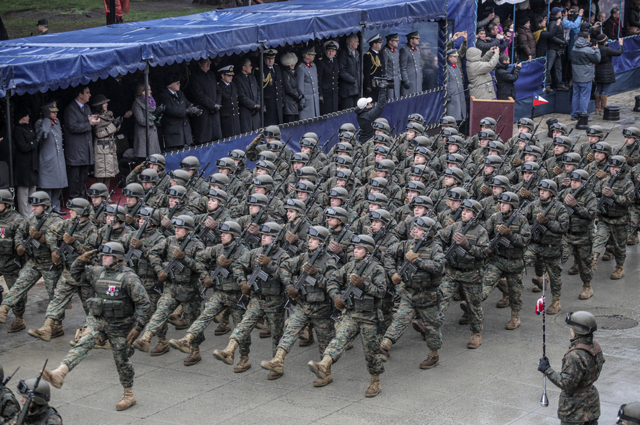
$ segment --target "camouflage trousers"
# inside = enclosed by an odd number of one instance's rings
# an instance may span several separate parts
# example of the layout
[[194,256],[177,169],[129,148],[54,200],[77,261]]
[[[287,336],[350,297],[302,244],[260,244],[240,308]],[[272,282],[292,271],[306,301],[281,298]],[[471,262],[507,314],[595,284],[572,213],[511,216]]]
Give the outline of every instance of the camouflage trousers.
[[632,235],[639,230],[640,224],[640,205],[635,203],[629,207],[629,220],[628,233],[630,237]]
[[56,286],[53,298],[48,305],[46,313],[46,317],[56,320],[63,320],[65,316],[66,307],[71,300],[74,294],[78,294],[82,303],[83,309],[88,316],[88,308],[86,304],[86,300],[94,296],[95,293],[93,289],[90,285],[83,284],[83,285],[77,283],[70,275],[69,271],[65,268]]
[[[494,261],[490,261],[486,266],[483,273],[482,294],[482,301],[486,300],[501,278],[505,278],[507,282],[507,286],[508,292],[504,294],[509,296],[511,310],[519,312],[522,308],[522,293],[524,286],[522,280],[521,268],[519,272],[509,267],[505,267],[504,262],[508,262],[508,259],[499,258],[495,258]],[[522,260],[517,261],[522,265]]]
[[[228,307],[235,325],[237,326],[242,321],[245,310],[239,307],[237,303],[240,296],[240,291],[228,292],[216,290],[211,297],[206,303],[202,312],[191,325],[186,333],[194,335],[196,341],[204,341],[204,331],[217,315]],[[239,349],[241,355],[249,355],[250,339],[248,343],[238,341]]]
[[[382,329],[381,334],[384,335],[392,323],[394,314],[397,311],[396,306],[399,302],[400,297],[398,294],[392,295],[387,291],[382,301],[381,310],[383,314],[384,319],[382,323]],[[387,284],[392,285],[392,283],[390,282]]]
[[592,267],[593,255],[592,248],[593,248],[591,243],[583,244],[573,244],[569,243],[572,249],[575,263],[578,265],[580,277],[583,282],[591,282],[594,274]]
[[43,276],[45,285],[50,300],[53,299],[56,285],[62,272],[62,268],[56,268],[50,271],[50,265],[46,264],[42,266],[38,266],[31,258],[23,267],[20,272],[18,278],[10,290],[5,296],[2,305],[7,305],[12,307],[19,302],[36,283]]
[[[200,313],[200,298],[197,296],[189,298],[185,301],[179,301],[180,290],[179,285],[167,284],[165,283],[162,295],[158,301],[156,306],[156,310],[149,321],[146,328],[149,331],[160,338],[166,338],[167,326],[167,319],[175,310],[180,305],[182,305],[184,317],[191,323]],[[199,345],[204,339],[203,335],[200,339],[196,338],[195,343]]]
[[397,312],[392,316],[392,323],[386,331],[384,337],[390,339],[394,344],[398,341],[413,319],[418,316],[425,326],[426,332],[426,340],[427,346],[431,349],[438,349],[442,348],[442,338],[441,327],[444,321],[444,317],[440,310],[437,290],[418,291],[411,289],[402,289],[400,292],[400,301]]
[[[475,333],[481,333],[483,328],[482,291],[482,277],[479,269],[463,273],[457,272],[452,272],[448,267],[441,283],[438,289],[439,304],[441,313],[444,315],[448,308],[454,293],[461,291],[462,297],[467,303],[467,307],[471,331]],[[459,277],[464,274],[464,278]]]
[[626,223],[620,224],[615,224],[607,223],[600,219],[598,222],[597,230],[593,244],[593,254],[598,253],[601,257],[605,251],[605,246],[609,239],[612,246],[615,260],[617,265],[623,266],[626,258],[626,250],[628,234],[628,228]]
[[570,257],[571,256],[572,248],[565,238],[563,238],[561,246],[562,250],[561,255],[561,265],[564,266],[564,265]]
[[562,289],[562,279],[561,275],[562,271],[562,261],[560,256],[554,255],[555,251],[552,252],[548,250],[548,247],[544,247],[538,244],[532,243],[525,253],[524,257],[526,267],[533,267],[535,271],[535,276],[543,276],[544,272],[548,272],[552,296],[559,298],[561,297]]
[[311,323],[314,325],[320,354],[322,355],[329,344],[335,336],[335,329],[334,322],[331,318],[332,310],[332,305],[327,303],[322,303],[312,304],[302,300],[298,300],[289,319],[283,335],[277,347],[289,352],[291,348],[302,331]]
[[90,350],[94,347],[97,339],[109,341],[111,346],[121,385],[125,388],[133,387],[134,369],[132,363],[128,360],[134,351],[133,347],[127,344],[126,337],[133,327],[134,322],[133,317],[118,319],[106,319],[92,316],[88,316],[86,320],[86,326],[88,331],[69,352],[62,362],[71,370],[77,366],[87,355]]
[[379,354],[379,347],[380,341],[378,335],[379,326],[376,311],[372,312],[356,312],[352,310],[348,310],[342,314],[338,322],[335,336],[330,342],[324,352],[324,356],[330,356],[334,363],[338,361],[349,343],[360,333],[367,367],[368,371],[370,375],[381,375],[384,371],[384,366]]
[[[154,289],[159,281],[153,277],[141,277],[141,281],[147,293],[151,303],[147,320],[149,321],[157,309],[158,303],[162,295]],[[163,337],[166,336],[167,327],[165,322]]]
[[254,295],[249,302],[247,309],[240,323],[236,323],[236,326],[230,338],[235,340],[238,344],[246,347],[246,352],[248,355],[251,342],[251,332],[262,317],[266,315],[266,319],[270,327],[271,331],[272,350],[274,357],[279,342],[283,334],[284,329],[285,311],[283,307],[284,301],[282,296],[262,296],[266,299],[261,299],[260,295]]
[[[13,304],[12,309],[13,312],[16,317],[23,317],[26,308],[27,298],[26,292],[23,297],[21,297],[18,301]],[[9,290],[14,286],[19,276],[19,273],[12,273],[10,274],[4,274],[2,275]]]

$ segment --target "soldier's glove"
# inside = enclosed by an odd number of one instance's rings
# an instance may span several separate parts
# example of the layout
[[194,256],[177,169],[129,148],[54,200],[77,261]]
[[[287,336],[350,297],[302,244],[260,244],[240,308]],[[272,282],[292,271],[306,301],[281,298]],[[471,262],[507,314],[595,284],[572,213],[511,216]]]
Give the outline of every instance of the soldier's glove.
[[142,172],[146,167],[144,162],[135,167],[133,171],[136,173],[134,174],[141,174]]
[[468,240],[466,236],[460,233],[456,233],[453,235],[453,239],[459,246],[463,247],[463,248],[468,246],[469,244]]
[[371,227],[372,226],[363,226],[363,233],[366,234],[372,234]]
[[216,229],[219,223],[211,217],[207,217],[207,218],[204,223],[206,227],[210,229]]
[[297,243],[298,241],[298,236],[288,231],[287,230],[285,237],[286,241],[290,244],[293,245]]
[[633,165],[634,161],[633,158],[627,155],[624,155],[625,161],[626,159],[627,164],[632,165]]
[[232,261],[225,256],[224,255],[220,255],[217,259],[218,264],[222,267],[224,268],[228,268],[231,265]]
[[414,251],[411,250],[405,254],[405,256],[406,260],[412,263],[414,263],[419,256],[419,254],[414,252]]
[[43,235],[41,231],[35,229],[35,227],[31,227],[29,230],[29,234],[31,237],[32,238],[39,241]]
[[90,219],[91,222],[98,227],[101,227],[101,223],[99,219],[97,217],[91,216]]
[[596,177],[601,180],[607,177],[608,175],[608,173],[602,170],[598,170],[596,173]]
[[170,221],[168,217],[163,217],[161,221],[161,223],[162,227],[169,228],[171,224],[171,219]]
[[559,175],[563,173],[563,169],[561,167],[557,166],[556,165],[553,169],[553,171],[555,175]]
[[595,155],[593,153],[589,153],[587,156],[587,160],[590,162],[593,162],[595,159]]
[[331,251],[335,254],[337,255],[341,254],[342,250],[342,246],[334,241],[330,241],[328,246]]
[[179,261],[181,261],[185,258],[186,254],[184,251],[178,248],[176,248],[173,252],[173,258]]
[[305,263],[303,266],[303,270],[307,275],[312,276],[316,274],[317,272],[317,268],[313,265],[309,263]]
[[546,370],[550,368],[550,364],[548,358],[544,357],[540,359],[538,367],[538,371],[545,373]]
[[615,193],[614,190],[610,187],[606,187],[602,189],[602,194],[607,197],[613,197]]
[[253,145],[257,145],[261,142],[262,138],[262,136],[260,133],[259,135],[255,137],[253,141],[250,143]]
[[445,227],[451,226],[451,225],[455,223],[453,220],[454,219],[448,218],[446,222],[445,223]]
[[140,249],[143,245],[142,241],[134,237],[130,242],[130,245],[135,249]]
[[263,267],[267,266],[271,261],[271,257],[269,257],[263,254],[260,254],[257,259],[258,264]]
[[571,207],[575,207],[577,204],[577,202],[574,196],[570,194],[568,194],[565,198],[565,204]]
[[403,80],[402,85],[404,89],[409,89],[410,87],[410,83],[405,81],[404,82]]
[[54,265],[60,265],[62,262],[62,258],[58,256],[57,251],[52,251],[51,256],[52,261]]
[[522,163],[522,159],[518,158],[515,158],[512,162],[512,166],[515,167],[517,167],[521,165]]
[[503,236],[505,236],[509,235],[511,231],[510,227],[508,227],[504,225],[499,225],[497,229],[499,233]]
[[562,186],[570,186],[571,182],[570,178],[566,177],[562,180]]
[[242,282],[240,286],[240,291],[241,289],[242,294],[248,297],[249,296],[251,291],[251,287],[246,283],[248,282]]
[[290,194],[295,192],[295,186],[292,184],[288,184],[287,189],[288,193],[290,193]]
[[210,275],[206,275],[203,281],[203,283],[206,288],[210,288],[214,286],[214,282],[211,278]]
[[134,327],[128,334],[126,340],[128,345],[132,345],[139,336],[142,330],[138,327]]
[[485,185],[482,185],[480,189],[481,193],[485,195],[490,195],[492,191],[491,192],[491,188]]
[[99,251],[97,249],[93,249],[80,255],[76,260],[77,262],[85,264],[90,262],[94,254]]
[[354,285],[355,287],[359,288],[363,286],[364,282],[364,278],[365,277],[354,274],[351,274],[350,277],[350,283]]
[[166,272],[162,271],[160,271],[157,275],[159,281],[161,282],[165,282],[168,278],[168,276]]
[[501,208],[499,203],[497,203],[494,208],[495,213],[496,212],[500,212]]
[[286,288],[287,293],[290,299],[295,300],[299,297],[299,293],[295,288],[293,285],[288,285]]
[[66,232],[63,236],[63,240],[65,244],[69,245],[73,245],[74,242],[75,244],[76,239],[74,236],[70,235],[67,233]]
[[337,310],[342,311],[348,306],[346,304],[340,295],[338,295],[334,300],[334,305]]
[[401,282],[402,284],[402,278],[398,273],[394,273],[392,277],[391,276],[392,283],[395,285],[399,285]]
[[18,255],[18,256],[23,257],[21,256],[25,255],[26,251],[22,245],[17,245],[16,247],[16,251]]
[[412,202],[411,201],[408,197],[404,199],[404,205],[408,205]]
[[253,235],[258,235],[259,233],[259,228],[258,224],[252,222],[248,227],[248,231]]
[[446,206],[450,208],[451,206],[451,200],[447,199],[446,203],[445,201]]
[[539,213],[536,218],[539,223],[543,225],[545,225],[549,220],[549,218],[541,213]]
[[531,195],[531,191],[528,190],[523,187],[523,188],[520,189],[519,194],[522,197],[526,199],[528,199]]
[[376,170],[372,169],[370,172],[369,178],[373,179],[377,177],[377,173]]
[[[134,226],[136,222],[135,217],[134,217],[129,214],[128,213],[125,217],[125,223],[130,226]],[[164,221],[164,218],[163,219]]]

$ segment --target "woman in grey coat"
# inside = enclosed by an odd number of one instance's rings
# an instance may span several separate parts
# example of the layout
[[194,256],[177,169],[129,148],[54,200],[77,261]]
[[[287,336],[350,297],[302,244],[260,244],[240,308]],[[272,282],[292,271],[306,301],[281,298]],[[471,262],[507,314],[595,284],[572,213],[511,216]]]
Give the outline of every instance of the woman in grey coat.
[[149,104],[148,111],[149,133],[149,139],[147,144],[146,137],[145,104],[145,86],[143,82],[137,86],[136,93],[136,97],[133,103],[132,110],[135,121],[134,136],[134,142],[133,153],[136,158],[145,158],[151,155],[161,153],[159,142],[158,131],[153,116],[156,107],[156,103],[152,95],[151,87],[149,90]]
[[316,117],[320,115],[318,79],[316,66],[314,60],[316,53],[313,46],[309,46],[301,50],[303,61],[296,66],[297,80],[299,88],[304,96],[300,103],[302,106],[299,115],[300,120]]
[[41,110],[42,114],[42,119],[38,120],[35,125],[36,135],[40,141],[38,157],[39,161],[39,181],[37,186],[48,193],[51,199],[52,207],[55,211],[60,211],[60,202],[63,188],[67,187],[68,183],[67,179],[66,164],[63,146],[63,138],[60,123],[57,117],[58,110],[56,101],[43,106]]

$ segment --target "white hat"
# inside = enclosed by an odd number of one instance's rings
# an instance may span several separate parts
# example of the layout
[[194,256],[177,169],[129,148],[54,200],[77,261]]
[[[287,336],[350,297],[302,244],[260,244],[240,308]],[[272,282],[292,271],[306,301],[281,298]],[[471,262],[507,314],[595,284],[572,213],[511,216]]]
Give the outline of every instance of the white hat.
[[281,63],[285,66],[295,65],[296,64],[298,60],[297,56],[292,51],[281,56]]
[[357,106],[359,109],[363,109],[365,108],[367,104],[371,103],[374,100],[371,98],[360,98],[357,102]]

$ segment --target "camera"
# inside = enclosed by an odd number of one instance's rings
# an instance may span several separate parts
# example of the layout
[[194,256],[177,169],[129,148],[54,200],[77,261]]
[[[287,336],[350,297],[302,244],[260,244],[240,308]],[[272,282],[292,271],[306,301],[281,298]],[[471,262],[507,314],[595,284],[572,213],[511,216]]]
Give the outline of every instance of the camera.
[[371,85],[381,88],[386,88],[394,83],[394,80],[386,77],[374,77],[373,80],[373,84]]

